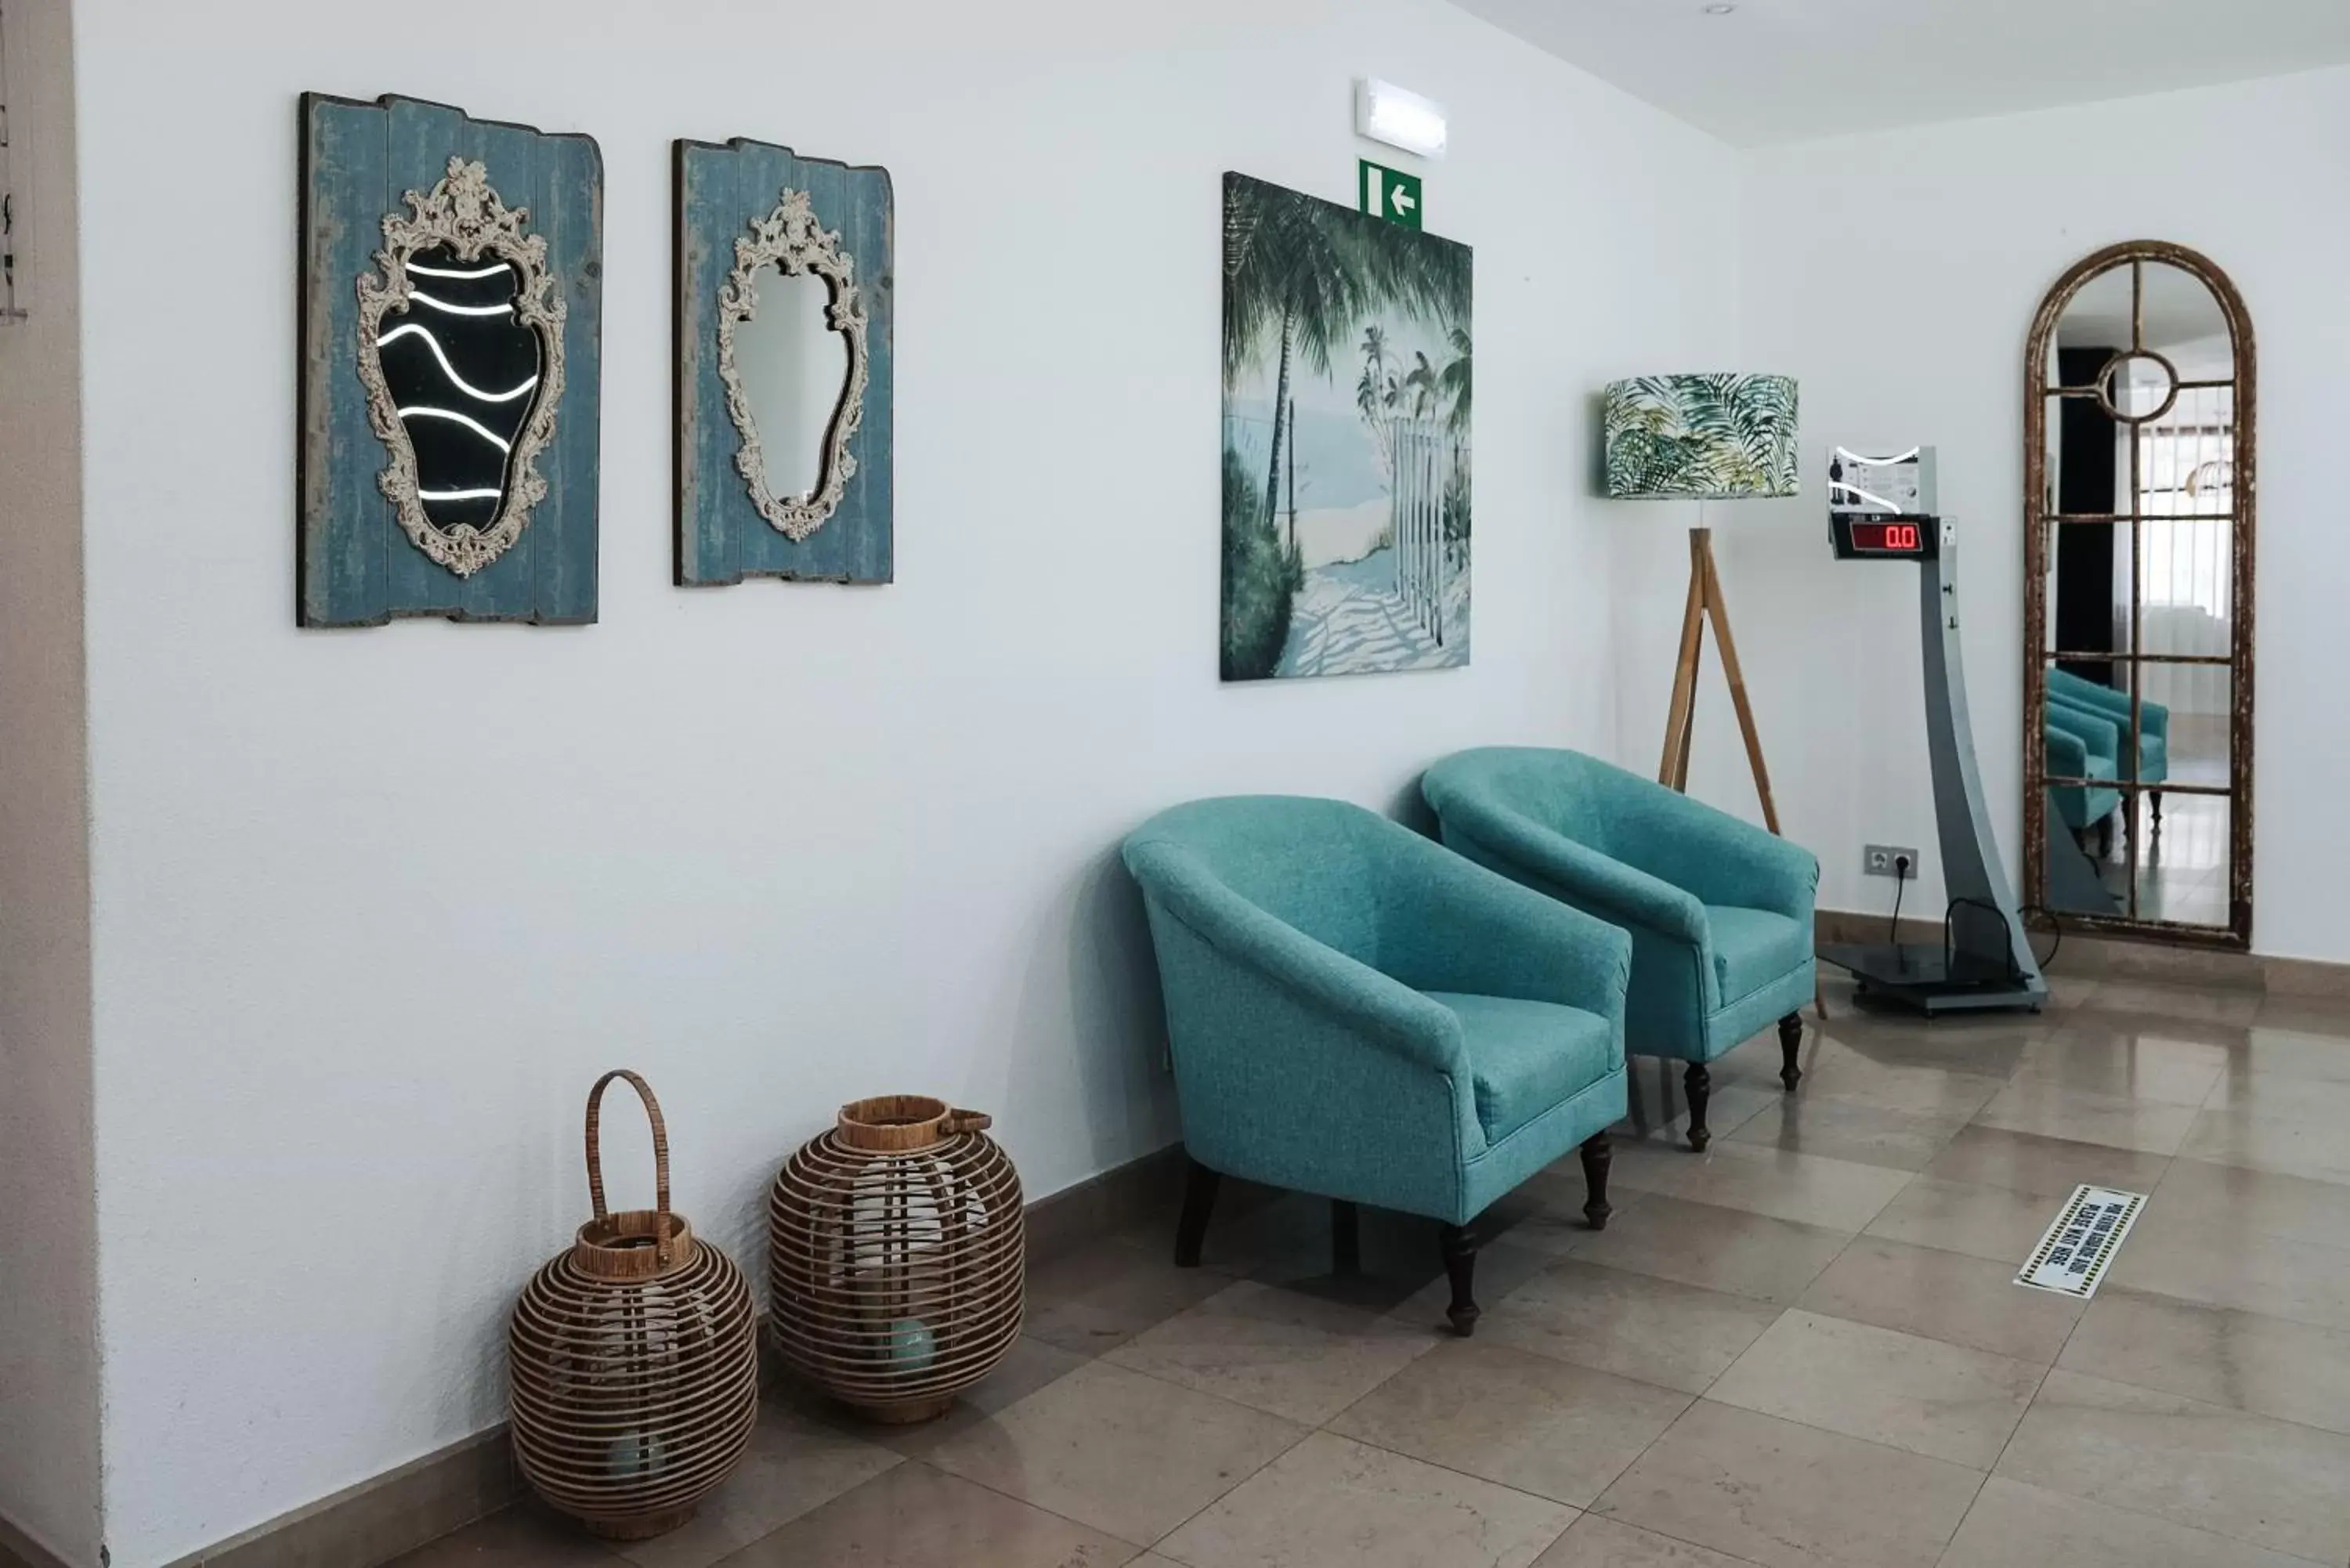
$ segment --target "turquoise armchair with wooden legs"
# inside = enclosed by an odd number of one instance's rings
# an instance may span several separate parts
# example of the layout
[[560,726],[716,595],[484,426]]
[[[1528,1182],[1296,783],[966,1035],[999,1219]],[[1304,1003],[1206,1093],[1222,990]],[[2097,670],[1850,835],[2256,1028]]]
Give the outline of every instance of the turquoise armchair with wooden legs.
[[1627,1110],[1623,1013],[1632,950],[1626,933],[1471,864],[1415,832],[1359,806],[1326,800],[1259,795],[1198,801],[1155,815],[1124,841],[1123,858],[1142,889],[1162,983],[1191,1182],[1178,1231],[1176,1262],[1195,1267],[1222,1175],[1331,1198],[1339,1266],[1353,1255],[1357,1204],[1370,1204],[1436,1220],[1456,1333],[1469,1334],[1479,1314],[1472,1292],[1476,1217],[1532,1175],[1579,1147],[1588,1188],[1585,1214],[1596,1230],[1607,1222],[1607,1128]]
[[1776,1021],[1783,1051],[1782,1082],[1791,1092],[1800,1079],[1801,1007],[1814,995],[1814,907],[1819,864],[1807,850],[1662,785],[1570,750],[1488,748],[1456,753],[1427,770],[1422,794],[1440,819],[1446,846],[1549,897],[1627,929],[1633,942],[1626,1029],[1627,1052],[1684,1060],[1690,1147],[1706,1147],[1711,1063]]

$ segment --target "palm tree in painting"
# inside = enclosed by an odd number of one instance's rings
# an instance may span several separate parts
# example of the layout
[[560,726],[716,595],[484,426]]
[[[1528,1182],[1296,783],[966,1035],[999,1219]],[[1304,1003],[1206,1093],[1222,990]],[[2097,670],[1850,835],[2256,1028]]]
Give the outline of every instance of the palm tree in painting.
[[1326,379],[1331,373],[1333,354],[1364,318],[1388,307],[1455,325],[1463,317],[1471,284],[1467,249],[1354,213],[1322,200],[1235,174],[1227,174],[1224,236],[1223,370],[1229,387],[1268,337],[1277,343],[1274,435],[1263,498],[1268,524],[1274,520],[1287,440],[1294,450],[1294,421],[1288,415],[1293,375],[1297,364]]
[[1411,415],[1416,419],[1426,419],[1433,412],[1440,400],[1440,374],[1424,351],[1414,351],[1415,366],[1402,379],[1401,387],[1409,396]]
[[1323,202],[1304,194],[1235,175],[1227,175],[1224,233],[1224,374],[1228,385],[1244,365],[1261,338],[1272,334],[1278,341],[1273,435],[1263,500],[1268,525],[1277,514],[1285,436],[1294,441],[1289,410],[1293,369],[1297,358],[1323,376],[1329,374],[1332,351],[1356,321],[1362,298],[1356,269],[1349,265],[1337,227],[1326,220]]
[[1436,386],[1448,405],[1448,426],[1454,434],[1465,434],[1471,426],[1471,338],[1466,327],[1455,322],[1447,329],[1447,341],[1452,355],[1438,375]]

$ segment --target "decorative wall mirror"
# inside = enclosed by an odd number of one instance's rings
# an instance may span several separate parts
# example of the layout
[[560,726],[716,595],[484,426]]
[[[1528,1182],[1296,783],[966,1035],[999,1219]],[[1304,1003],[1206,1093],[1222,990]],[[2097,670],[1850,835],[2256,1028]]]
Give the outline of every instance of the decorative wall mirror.
[[677,143],[677,580],[691,585],[733,583],[747,576],[883,583],[891,576],[890,457],[891,192],[886,171],[798,158],[788,150],[739,140],[725,145]]
[[297,620],[307,626],[375,625],[405,615],[549,623],[593,621],[596,610],[598,388],[600,285],[600,157],[592,140],[473,119],[451,107],[393,97],[371,104],[311,93],[303,99],[300,508]]
[[2251,323],[2232,282],[2210,260],[2178,244],[2139,240],[2100,250],[2068,271],[2044,297],[2029,337],[2025,387],[2026,573],[2024,798],[2027,899],[2061,925],[2246,948],[2252,922],[2252,719],[2256,358]]
[[411,213],[387,217],[376,271],[359,278],[358,365],[372,425],[390,456],[378,481],[415,546],[462,578],[491,565],[516,541],[547,488],[536,460],[552,433],[564,384],[564,299],[552,286],[544,236],[524,232],[525,213],[506,206],[480,162],[452,157],[445,176],[427,193],[407,192]]
[[840,235],[817,224],[807,192],[785,188],[773,212],[735,240],[735,265],[720,294],[718,368],[740,443],[735,462],[763,517],[789,539],[802,542],[832,516],[857,469],[850,444],[862,421],[868,375],[868,324],[852,259],[840,245]]

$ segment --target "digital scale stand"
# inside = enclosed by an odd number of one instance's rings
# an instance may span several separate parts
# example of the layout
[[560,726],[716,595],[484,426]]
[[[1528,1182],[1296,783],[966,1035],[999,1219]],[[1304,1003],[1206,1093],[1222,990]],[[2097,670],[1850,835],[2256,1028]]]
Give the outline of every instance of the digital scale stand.
[[2049,993],[2006,880],[1982,794],[1971,737],[1961,658],[1955,522],[1932,515],[1933,455],[1929,448],[1886,459],[1865,459],[1838,449],[1831,471],[1831,535],[1838,560],[1911,560],[1918,564],[1926,722],[1943,877],[1950,904],[1941,943],[1824,944],[1817,956],[1853,973],[1858,997],[1880,997],[1934,1015],[1951,1012],[2043,1008]]

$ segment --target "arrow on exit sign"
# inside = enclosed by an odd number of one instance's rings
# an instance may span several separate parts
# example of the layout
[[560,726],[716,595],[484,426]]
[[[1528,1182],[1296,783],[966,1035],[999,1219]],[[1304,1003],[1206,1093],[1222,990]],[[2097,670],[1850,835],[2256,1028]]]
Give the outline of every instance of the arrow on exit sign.
[[1363,160],[1359,161],[1358,205],[1362,213],[1415,230],[1422,228],[1422,179]]

